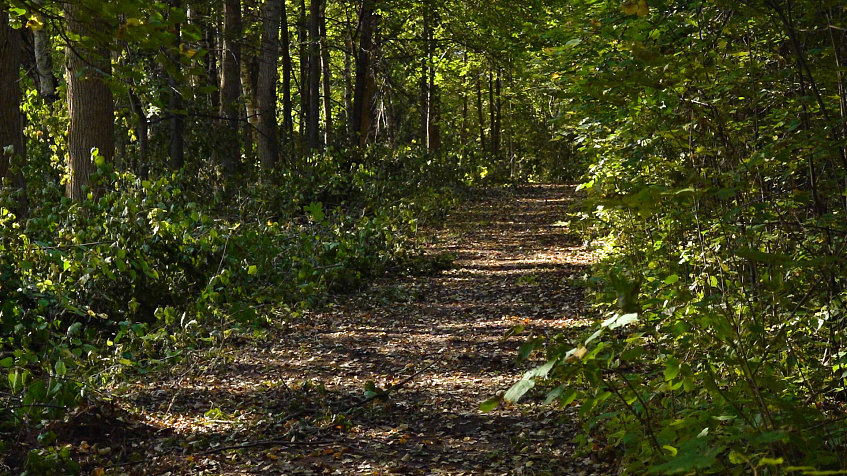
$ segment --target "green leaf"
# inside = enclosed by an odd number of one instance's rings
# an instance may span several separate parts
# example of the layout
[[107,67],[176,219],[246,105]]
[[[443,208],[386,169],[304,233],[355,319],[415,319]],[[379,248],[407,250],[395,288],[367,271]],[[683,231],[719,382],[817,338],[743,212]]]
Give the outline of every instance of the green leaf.
[[55,363],[54,367],[57,375],[62,376],[66,374],[67,370],[65,365],[64,360],[59,360]]
[[664,377],[665,381],[670,381],[674,379],[678,375],[680,371],[680,363],[679,359],[673,357],[669,357],[666,361],[666,367],[664,373]]
[[764,457],[759,461],[758,465],[760,466],[765,465],[773,465],[771,466],[781,465],[784,463],[784,459],[780,457],[781,458],[772,458]]
[[518,353],[517,360],[519,362],[526,360],[532,352],[541,346],[543,342],[543,338],[537,337],[528,341],[521,346]]
[[258,269],[256,265],[250,265],[248,268],[248,275],[254,275],[258,273]]
[[14,358],[10,356],[0,360],[0,366],[4,367],[5,368],[11,368],[14,364]]
[[679,281],[680,277],[676,274],[675,274],[668,276],[664,281],[665,284],[670,285],[675,283]]
[[503,395],[497,395],[499,396],[492,397],[488,399],[481,403],[479,409],[483,412],[489,412],[494,410],[499,404],[503,399]]
[[535,381],[530,379],[531,380],[526,380],[522,379],[516,383],[508,390],[504,396],[505,400],[513,403],[518,401],[524,394],[535,386]]

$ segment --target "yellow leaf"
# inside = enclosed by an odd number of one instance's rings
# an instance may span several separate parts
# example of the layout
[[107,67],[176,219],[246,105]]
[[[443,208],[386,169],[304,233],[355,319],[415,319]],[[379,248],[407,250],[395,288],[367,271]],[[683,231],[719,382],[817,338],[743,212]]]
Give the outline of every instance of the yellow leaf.
[[197,51],[196,49],[192,49],[188,47],[185,43],[181,43],[179,48],[180,50],[180,54],[181,54],[189,58],[191,58],[196,55]]
[[141,24],[140,20],[137,18],[127,18],[125,23],[129,26],[140,26]]
[[649,14],[649,7],[646,2],[645,0],[639,0],[638,4],[637,5],[637,10],[636,12],[639,17],[643,17]]
[[26,27],[31,29],[33,31],[38,31],[42,30],[44,26],[43,23],[39,17],[34,14],[27,22]]
[[624,13],[628,15],[636,14],[639,9],[638,3],[634,0],[622,0],[621,7]]

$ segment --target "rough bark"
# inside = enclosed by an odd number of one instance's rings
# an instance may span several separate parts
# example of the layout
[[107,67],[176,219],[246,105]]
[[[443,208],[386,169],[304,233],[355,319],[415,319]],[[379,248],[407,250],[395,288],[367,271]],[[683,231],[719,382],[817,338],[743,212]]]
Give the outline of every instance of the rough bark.
[[480,142],[480,147],[482,151],[486,151],[486,143],[485,128],[483,104],[482,95],[481,74],[478,72],[476,80],[476,98],[478,118]]
[[326,0],[321,0],[320,19],[320,37],[321,53],[323,102],[324,114],[324,133],[325,131],[324,144],[329,147],[333,141],[333,122],[331,96],[331,71],[329,45],[327,41],[326,22]]
[[258,151],[263,177],[276,167],[280,151],[278,132],[278,124],[276,114],[276,105],[278,74],[277,62],[279,55],[279,43],[281,20],[281,13],[283,0],[265,0],[263,11],[263,25],[261,45],[261,57],[259,65],[257,100]]
[[[54,102],[58,97],[56,93],[58,82],[53,70],[51,49],[46,29],[43,28],[33,31],[33,43],[34,55],[38,80],[38,90],[41,97],[49,104]],[[40,7],[44,4],[44,0],[34,0],[34,4]],[[39,18],[43,23],[43,18],[36,14]]]
[[359,16],[359,42],[355,50],[355,79],[353,103],[352,126],[351,128],[353,132],[352,143],[363,147],[367,142],[371,125],[371,105],[375,88],[371,70],[371,52],[374,46],[373,41],[373,30],[375,21],[374,4],[372,0],[362,0]]
[[20,109],[21,94],[19,84],[21,53],[21,37],[18,31],[10,28],[8,11],[0,10],[0,188],[8,184],[16,188],[24,189],[23,177],[20,170],[21,160],[25,157],[23,127]]
[[308,113],[310,101],[309,72],[309,62],[307,12],[305,0],[301,0],[299,3],[300,8],[297,29],[299,46],[300,72],[300,82],[299,86],[300,98],[299,125],[299,135],[300,139],[299,148],[302,152],[307,143],[307,133]]
[[242,27],[240,0],[224,0],[224,33],[223,38],[220,97],[220,113],[226,120],[225,135],[227,139],[218,152],[219,162],[226,176],[231,176],[239,165],[241,149],[239,142],[239,113],[238,102],[240,95],[241,77],[240,79],[241,49],[240,42]]
[[[106,83],[105,78],[111,71],[109,52],[106,48],[88,46],[82,43],[72,42],[66,47],[67,98],[69,115],[68,146],[68,175],[66,183],[66,195],[73,200],[79,201],[87,198],[83,188],[91,186],[90,176],[95,168],[92,159],[92,150],[97,149],[101,157],[108,161],[113,161],[115,144],[114,133],[115,116],[112,92]],[[96,12],[83,10],[79,5],[65,4],[65,16],[69,32],[74,35],[91,36],[98,25],[103,25]]]
[[[169,108],[171,117],[170,122],[170,137],[169,148],[170,164],[173,169],[178,170],[184,166],[184,139],[185,117],[182,112],[183,108],[183,98],[181,93],[179,81],[177,77],[180,73],[181,66],[178,54],[173,54],[171,58],[172,67],[176,70],[168,73],[168,78]],[[176,42],[179,43],[181,32],[181,26],[178,24],[174,26],[174,33],[176,36]],[[181,8],[182,4],[181,0],[171,0],[171,6],[174,8]]]
[[281,4],[282,26],[282,50],[283,72],[283,117],[282,121],[283,127],[283,143],[289,143],[293,137],[293,123],[291,93],[292,66],[291,53],[291,45],[289,29],[286,2],[282,0]]
[[309,24],[308,65],[308,78],[309,98],[307,116],[307,144],[310,151],[321,150],[319,126],[320,106],[320,69],[321,67],[319,26],[320,22],[320,6],[321,0],[310,0]]

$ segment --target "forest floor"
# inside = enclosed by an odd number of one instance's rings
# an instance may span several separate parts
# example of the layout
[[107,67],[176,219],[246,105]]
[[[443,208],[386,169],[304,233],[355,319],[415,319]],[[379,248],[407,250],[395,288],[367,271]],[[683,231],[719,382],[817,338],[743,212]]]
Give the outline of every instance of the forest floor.
[[[590,475],[609,474],[608,467],[594,456],[578,455],[572,439],[579,429],[574,422],[574,408],[559,409],[542,405],[543,391],[530,392],[520,405],[501,405],[489,414],[479,411],[480,402],[510,387],[526,369],[539,365],[537,357],[518,365],[515,356],[527,333],[572,335],[590,324],[580,288],[574,284],[587,272],[590,256],[579,238],[559,223],[576,199],[572,186],[541,185],[474,190],[473,197],[449,214],[441,227],[427,231],[432,237],[428,255],[452,254],[453,267],[427,276],[395,277],[374,283],[361,292],[335,298],[333,304],[268,329],[257,337],[229,337],[224,345],[190,356],[174,368],[121,390],[113,403],[80,408],[68,421],[75,451],[88,474],[309,474]],[[504,334],[517,323],[527,327],[523,335],[504,338]]]

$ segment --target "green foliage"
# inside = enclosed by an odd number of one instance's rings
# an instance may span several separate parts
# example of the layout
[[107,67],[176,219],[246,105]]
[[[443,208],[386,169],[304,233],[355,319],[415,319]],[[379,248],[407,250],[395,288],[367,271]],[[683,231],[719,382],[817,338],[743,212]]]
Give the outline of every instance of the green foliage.
[[[19,220],[4,207],[0,216],[0,367],[4,409],[0,416],[0,431],[24,424],[37,426],[59,417],[105,383],[148,372],[180,360],[185,350],[223,341],[228,334],[266,325],[273,314],[295,320],[301,308],[323,304],[330,292],[345,292],[364,287],[366,280],[418,260],[413,241],[419,219],[431,216],[452,195],[432,196],[435,189],[383,184],[387,179],[378,168],[362,164],[340,177],[330,165],[308,180],[291,180],[280,185],[243,188],[237,209],[225,207],[227,190],[207,196],[186,193],[188,178],[180,174],[144,181],[128,173],[118,173],[101,161],[87,200],[76,203],[63,198],[55,184],[35,192],[36,202],[27,220]],[[37,474],[44,465],[73,467],[60,448],[42,447],[29,455],[26,466]]]
[[[563,107],[561,123],[591,167],[583,188],[588,195],[580,224],[601,255],[591,286],[602,316],[595,328],[575,342],[558,335],[543,346],[551,368],[538,368],[549,386],[548,401],[564,406],[578,402],[585,433],[578,438],[588,449],[597,444],[616,447],[627,474],[820,474],[847,469],[845,378],[844,306],[847,216],[844,201],[844,119],[834,117],[846,100],[838,60],[843,56],[843,5],[832,2],[770,2],[762,6],[646,2],[646,15],[640,1],[621,5],[585,3],[559,31],[561,44],[549,52]],[[538,383],[528,374],[504,396],[513,402]],[[525,354],[543,348],[537,341],[528,343]]]

